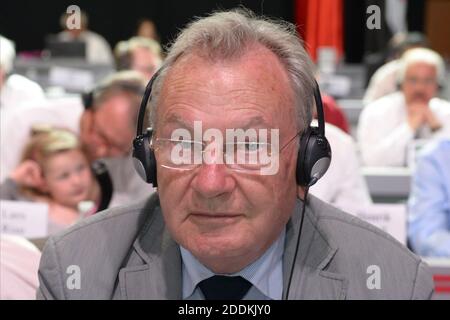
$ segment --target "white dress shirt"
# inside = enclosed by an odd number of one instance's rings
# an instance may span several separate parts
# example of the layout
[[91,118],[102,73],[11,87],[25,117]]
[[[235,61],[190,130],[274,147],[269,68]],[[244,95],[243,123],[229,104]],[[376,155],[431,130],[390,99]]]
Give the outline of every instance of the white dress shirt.
[[[107,41],[100,35],[91,31],[84,31],[78,38],[86,43],[86,58],[87,62],[95,64],[102,64],[111,65],[114,63],[113,56],[111,49]],[[58,38],[64,41],[69,41],[74,40],[72,36],[68,31],[64,31],[58,34]]]
[[439,130],[433,133],[426,127],[421,128],[416,135],[415,131],[408,125],[407,107],[403,93],[399,92],[395,92],[376,101],[366,106],[361,113],[358,126],[358,140],[364,165],[373,166],[405,166],[407,163],[407,155],[408,145],[415,139],[427,139],[437,137],[446,132],[450,125],[450,103],[444,100],[437,98],[430,99],[429,107],[437,118],[441,123],[443,127]]
[[11,108],[15,108],[20,106],[30,101],[34,102],[45,99],[45,95],[43,90],[40,85],[34,82],[23,76],[16,74],[11,74],[6,80],[4,84],[0,89],[0,105],[1,109]]
[[316,184],[311,187],[310,192],[311,193],[322,200],[331,204],[345,211],[351,212],[355,207],[364,207],[372,203],[366,182],[362,174],[360,166],[360,161],[353,138],[338,128],[330,124],[326,123],[325,134],[330,144],[332,151],[332,158],[330,166],[328,170],[325,174]]
[[364,96],[363,100],[364,106],[382,97],[395,92],[397,89],[398,75],[401,65],[400,60],[393,60],[383,65],[375,71],[370,80]]

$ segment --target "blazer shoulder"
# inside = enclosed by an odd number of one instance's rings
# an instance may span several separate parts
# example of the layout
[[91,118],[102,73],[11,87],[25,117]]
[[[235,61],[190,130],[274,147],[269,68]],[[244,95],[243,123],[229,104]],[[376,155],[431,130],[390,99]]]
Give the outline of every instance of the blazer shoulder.
[[[421,259],[393,237],[380,229],[358,218],[331,206],[312,196],[310,204],[312,210],[310,216],[318,231],[333,247],[337,248],[336,253],[332,261],[328,266],[328,271],[343,274],[349,281],[349,298],[366,299],[366,298],[397,299],[429,298],[433,290],[433,282],[430,269]],[[370,275],[375,272],[379,272],[381,276],[381,284],[382,290],[369,290],[367,284],[370,279]]]
[[[102,299],[109,299],[117,280],[118,273],[124,262],[129,256],[133,249],[133,245],[139,234],[149,226],[156,216],[154,212],[159,201],[157,196],[153,195],[146,200],[133,205],[114,208],[99,213],[82,221],[70,228],[50,238],[44,247],[39,269],[40,289],[41,296],[48,298],[79,298],[95,297]],[[68,290],[65,284],[73,270],[78,270],[81,274],[81,284],[82,290]]]
[[[318,226],[326,233],[327,237],[331,238],[341,248],[351,247],[353,249],[363,245],[367,243],[374,248],[382,248],[388,252],[392,251],[398,253],[402,253],[411,260],[419,261],[420,259],[397,240],[384,231],[373,225],[355,216],[345,212],[337,208],[314,197],[311,197],[311,206],[314,213],[313,218]],[[344,240],[348,237],[354,238],[348,242]]]

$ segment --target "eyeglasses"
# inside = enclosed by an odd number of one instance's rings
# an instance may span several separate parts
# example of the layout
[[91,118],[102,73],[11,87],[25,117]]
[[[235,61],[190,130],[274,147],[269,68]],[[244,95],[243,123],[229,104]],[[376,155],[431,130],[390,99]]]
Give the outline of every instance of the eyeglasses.
[[93,115],[93,119],[92,132],[108,150],[108,155],[124,155],[130,153],[131,147],[129,143],[122,143],[118,141],[114,141],[109,137],[107,135],[101,127],[100,122],[96,117],[96,112],[94,111]]
[[262,168],[273,166],[274,161],[278,162],[280,153],[302,132],[298,132],[291,138],[279,149],[279,138],[278,133],[271,136],[271,142],[265,141],[264,136],[259,141],[248,139],[244,141],[238,141],[222,143],[220,140],[207,143],[200,141],[181,139],[153,138],[151,142],[151,147],[158,156],[158,165],[168,169],[181,170],[192,170],[204,164],[224,164],[232,170],[250,173],[258,173]]
[[415,85],[422,84],[426,86],[430,86],[437,85],[437,82],[435,78],[426,78],[410,77],[406,77],[405,80],[406,83],[411,85]]

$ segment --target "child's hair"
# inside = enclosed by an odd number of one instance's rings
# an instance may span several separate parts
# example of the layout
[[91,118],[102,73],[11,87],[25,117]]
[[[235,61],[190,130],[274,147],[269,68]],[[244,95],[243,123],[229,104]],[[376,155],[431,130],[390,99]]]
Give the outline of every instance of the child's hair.
[[[78,149],[82,151],[80,141],[76,134],[66,129],[57,128],[42,126],[32,128],[31,138],[26,145],[23,151],[21,161],[32,160],[36,162],[40,167],[44,175],[45,171],[45,166],[49,159],[51,157],[62,152]],[[35,188],[22,188],[22,191],[31,195],[45,195],[42,191]]]

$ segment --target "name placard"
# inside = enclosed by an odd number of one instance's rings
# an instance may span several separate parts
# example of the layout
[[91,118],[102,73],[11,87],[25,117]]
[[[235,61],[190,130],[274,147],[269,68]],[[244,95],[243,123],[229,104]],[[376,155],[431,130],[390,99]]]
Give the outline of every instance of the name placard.
[[406,204],[374,204],[363,208],[356,208],[350,212],[352,213],[361,219],[372,224],[391,235],[406,246],[407,234],[406,230],[407,226],[407,211]]
[[18,201],[12,201],[0,200],[0,230],[2,234],[7,234],[21,236],[27,238],[42,238],[48,236],[48,211],[49,209],[47,204],[41,203]]

